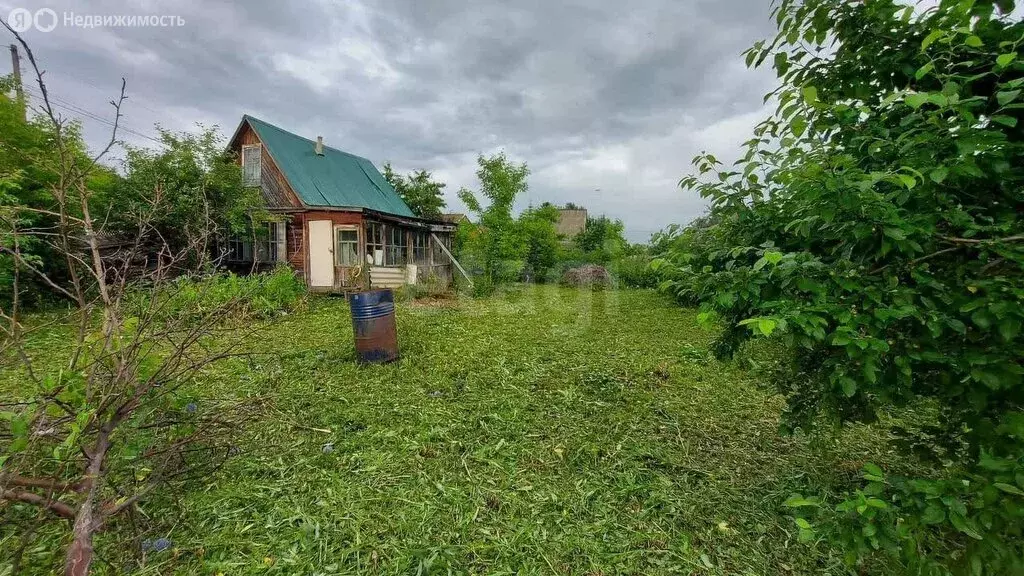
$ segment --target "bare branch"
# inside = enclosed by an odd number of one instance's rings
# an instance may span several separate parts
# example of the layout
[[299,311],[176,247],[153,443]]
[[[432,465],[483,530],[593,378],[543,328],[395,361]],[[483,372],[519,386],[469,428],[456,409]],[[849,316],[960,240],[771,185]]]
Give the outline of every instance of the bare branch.
[[3,499],[28,503],[42,507],[66,519],[74,519],[76,515],[75,509],[69,505],[27,491],[9,490],[4,490],[0,495]]

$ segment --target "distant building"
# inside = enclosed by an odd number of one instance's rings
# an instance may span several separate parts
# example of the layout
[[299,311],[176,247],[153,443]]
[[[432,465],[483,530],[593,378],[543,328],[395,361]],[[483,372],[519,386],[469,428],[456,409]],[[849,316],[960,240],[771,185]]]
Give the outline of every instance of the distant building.
[[440,220],[444,222],[457,225],[463,222],[469,222],[469,218],[465,214],[461,213],[445,213],[447,214],[441,214]]
[[586,230],[587,212],[585,208],[573,208],[563,208],[559,209],[559,219],[556,225],[556,232],[561,235],[567,238],[572,238]]

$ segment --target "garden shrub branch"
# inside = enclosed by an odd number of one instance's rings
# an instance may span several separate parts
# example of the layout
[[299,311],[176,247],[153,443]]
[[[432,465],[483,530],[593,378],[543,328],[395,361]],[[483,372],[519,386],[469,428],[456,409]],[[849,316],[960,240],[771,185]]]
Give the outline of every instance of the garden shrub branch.
[[894,428],[895,446],[915,470],[900,473],[866,465],[861,484],[831,506],[799,496],[789,500],[799,531],[809,542],[821,537],[844,551],[851,566],[881,552],[889,554],[917,573],[1010,573],[1024,569],[1024,349],[1021,327],[1024,322],[1024,123],[1024,62],[1020,58],[1024,22],[1010,16],[1015,2],[943,0],[928,10],[889,0],[781,0],[774,9],[779,35],[758,43],[745,54],[748,66],[772,65],[782,84],[765,99],[776,104],[775,114],[757,126],[736,166],[726,167],[711,153],[695,158],[697,173],[680,182],[712,202],[711,215],[689,230],[672,229],[662,239],[665,257],[656,263],[666,289],[687,304],[700,304],[705,318],[720,318],[726,326],[715,350],[728,357],[750,338],[772,338],[789,352],[775,367],[774,382],[787,400],[787,429],[809,429],[819,423],[871,422],[881,417],[908,417],[918,423]]
[[[43,99],[36,129],[52,137],[47,166],[47,203],[6,202],[2,205],[3,253],[10,255],[10,292],[0,310],[5,336],[3,353],[12,349],[30,383],[16,402],[5,404],[0,414],[0,499],[35,505],[71,523],[63,570],[70,575],[88,575],[95,559],[94,536],[112,521],[158,491],[213,474],[229,454],[230,439],[251,411],[244,402],[220,403],[210,398],[201,409],[184,395],[181,388],[215,363],[235,356],[247,330],[234,324],[262,311],[293,304],[303,290],[289,269],[241,281],[233,276],[204,278],[215,265],[208,257],[211,240],[223,231],[224,219],[214,220],[210,210],[208,175],[226,171],[218,194],[238,181],[237,168],[218,160],[195,162],[215,146],[208,134],[197,143],[168,142],[170,156],[185,160],[162,172],[141,169],[159,167],[168,157],[130,150],[130,203],[121,210],[116,223],[110,221],[111,197],[95,186],[94,177],[105,172],[98,165],[117,140],[121,108],[126,98],[125,82],[112,104],[115,118],[108,143],[96,156],[85,157],[75,130],[53,111],[42,72],[29,45],[9,27],[31,62]],[[45,284],[74,303],[69,317],[78,328],[65,360],[59,367],[35,367],[24,345],[34,327],[25,323],[22,300],[31,287],[26,278]],[[171,234],[166,217],[178,209],[174,189],[202,204],[187,225]],[[167,186],[190,166],[199,171],[198,186]],[[103,251],[101,236],[114,232],[126,242],[113,254]],[[232,332],[244,331],[236,341],[215,338],[228,324]],[[65,267],[57,269],[40,255],[57,255]],[[244,196],[239,192],[233,209],[245,214]],[[25,246],[43,251],[26,254]]]

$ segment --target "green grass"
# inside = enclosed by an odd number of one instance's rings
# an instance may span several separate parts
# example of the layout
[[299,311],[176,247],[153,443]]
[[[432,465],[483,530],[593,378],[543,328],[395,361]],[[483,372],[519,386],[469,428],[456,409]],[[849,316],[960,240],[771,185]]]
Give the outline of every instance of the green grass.
[[[314,299],[307,310],[266,324],[245,348],[260,354],[210,368],[193,393],[211,398],[240,398],[258,408],[259,419],[249,424],[239,454],[219,473],[174,498],[145,503],[137,523],[143,533],[132,535],[124,522],[100,538],[101,569],[140,573],[265,574],[429,574],[440,573],[535,574],[846,574],[839,560],[823,548],[797,543],[796,528],[780,504],[791,492],[822,491],[851,477],[866,458],[885,459],[877,432],[862,427],[848,432],[838,441],[777,435],[781,399],[760,388],[758,377],[737,364],[716,362],[707,351],[714,334],[696,323],[696,313],[676,307],[657,294],[642,291],[588,292],[549,287],[533,287],[484,300],[400,304],[398,316],[402,360],[389,366],[356,366],[347,305],[340,299]],[[24,559],[42,573],[59,564],[58,525],[39,531]],[[176,550],[135,558],[139,540],[170,537]],[[58,357],[60,338],[52,334],[35,346],[40,358]],[[0,547],[14,547],[11,529],[3,527]]]

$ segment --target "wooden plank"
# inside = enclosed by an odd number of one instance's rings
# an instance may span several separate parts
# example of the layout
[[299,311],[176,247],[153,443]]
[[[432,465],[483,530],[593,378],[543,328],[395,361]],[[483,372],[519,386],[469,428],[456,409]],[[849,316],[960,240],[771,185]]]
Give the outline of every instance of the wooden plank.
[[433,233],[431,235],[435,241],[437,241],[439,246],[445,254],[449,257],[451,261],[466,279],[471,287],[473,287],[473,282],[468,274],[440,239]]

